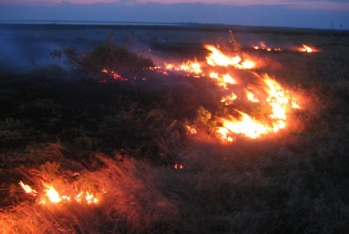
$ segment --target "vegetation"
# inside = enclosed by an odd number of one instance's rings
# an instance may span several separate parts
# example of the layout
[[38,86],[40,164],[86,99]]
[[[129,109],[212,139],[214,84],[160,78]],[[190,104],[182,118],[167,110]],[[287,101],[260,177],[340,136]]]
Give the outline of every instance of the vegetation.
[[[147,68],[153,65],[151,61],[128,51],[125,47],[120,47],[110,40],[87,53],[74,51],[72,46],[61,51],[78,70],[68,72],[56,66],[38,68],[27,74],[18,74],[4,71],[0,75],[0,150],[1,195],[0,233],[345,233],[349,227],[349,188],[347,178],[349,174],[348,133],[349,104],[348,57],[340,43],[331,48],[323,37],[323,52],[315,54],[257,52],[255,56],[268,58],[266,67],[258,71],[271,73],[302,98],[303,109],[294,112],[290,119],[290,125],[286,130],[257,139],[247,139],[239,135],[234,143],[229,144],[220,142],[212,131],[215,115],[232,112],[219,102],[220,89],[213,86],[211,79],[200,79],[174,74],[167,76]],[[36,198],[24,192],[18,184],[20,180],[40,191],[44,189],[43,181],[65,189],[80,188],[100,193],[99,202],[91,205],[74,201],[57,204],[38,204]],[[186,129],[187,124],[196,125],[198,134],[190,136]],[[112,73],[103,73],[102,69],[114,70],[124,79],[114,78]],[[249,108],[254,112],[261,112],[258,106]],[[185,165],[183,169],[174,169],[175,164]]]

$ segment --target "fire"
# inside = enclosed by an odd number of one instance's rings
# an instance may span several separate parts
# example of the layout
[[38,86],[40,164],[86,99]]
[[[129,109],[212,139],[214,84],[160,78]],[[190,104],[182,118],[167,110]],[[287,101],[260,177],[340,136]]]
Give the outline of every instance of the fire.
[[214,67],[217,66],[226,66],[224,67],[232,66],[241,69],[251,69],[256,65],[251,61],[245,61],[238,55],[231,57],[226,56],[226,55],[213,45],[212,45],[207,44],[203,46],[210,51],[210,55],[206,57],[207,64]]
[[237,95],[233,92],[229,95],[225,96],[221,98],[221,102],[225,104],[225,105],[229,105],[233,103],[233,101],[237,99]]
[[[279,131],[287,127],[287,115],[290,109],[299,108],[297,101],[291,98],[287,90],[284,90],[279,83],[272,79],[267,75],[259,77],[258,91],[255,85],[251,87],[245,88],[245,96],[248,101],[262,105],[266,105],[270,112],[268,116],[264,116],[262,121],[236,109],[241,118],[236,118],[232,116],[225,118],[216,117],[222,125],[216,131],[220,136],[221,140],[225,142],[232,142],[233,138],[228,135],[232,133],[243,135],[250,138],[257,138],[262,135]],[[238,80],[234,77],[227,70],[232,68],[239,69],[251,69],[255,67],[255,62],[250,59],[243,60],[241,56],[237,54],[233,56],[228,56],[216,47],[205,43],[204,47],[210,52],[206,58],[206,66],[196,61],[192,61],[188,60],[184,62],[179,67],[172,64],[165,64],[165,70],[181,71],[205,77],[207,72],[209,78],[214,79],[217,86],[225,90],[230,90],[230,94],[221,97],[221,102],[225,105],[232,105],[234,101],[239,98],[237,94],[233,92],[230,88],[236,89],[246,83],[240,76]],[[269,51],[282,51],[282,48],[274,48],[268,47],[263,43],[259,46],[253,48]],[[192,127],[186,126],[189,135],[197,134],[196,130]]]
[[189,73],[200,74],[202,73],[202,71],[200,63],[195,59],[194,61],[187,60],[183,62],[180,66],[177,66],[173,64],[165,63],[165,69],[168,70],[181,71]]
[[246,96],[249,101],[254,102],[259,102],[258,98],[255,97],[253,93],[248,91],[247,89],[246,91]]
[[315,49],[312,48],[304,44],[301,45],[304,47],[297,49],[301,52],[305,52],[309,53],[316,52]]
[[233,142],[234,139],[230,136],[229,135],[229,131],[228,129],[223,127],[219,127],[217,130],[217,134],[218,132],[220,136],[220,139],[224,142]]
[[28,185],[24,184],[21,180],[19,183],[25,192],[28,194],[35,196],[37,195],[37,191],[33,189]]
[[197,134],[197,130],[195,128],[188,126],[186,126],[187,129],[190,134]]
[[216,84],[224,89],[228,89],[227,85],[230,84],[237,84],[236,78],[235,80],[230,74],[224,74],[223,76],[219,76],[219,74],[214,72],[210,74],[210,77],[213,79],[217,79]]
[[[261,45],[259,46],[252,46],[253,49],[257,50],[261,50],[269,52],[273,51],[275,52],[279,52],[283,51],[283,49],[279,47],[273,47],[275,48],[269,47],[267,47],[263,42],[259,44]],[[309,53],[316,52],[319,50],[315,50],[317,49],[311,47],[304,44],[302,44],[302,47],[296,49],[296,50],[300,52],[304,52]],[[290,49],[286,49],[286,51],[294,51],[295,49],[293,48],[288,48]]]
[[255,67],[255,63],[253,61],[247,60],[248,61],[243,61],[241,65],[242,68],[245,69],[251,69]]
[[180,65],[180,70],[185,71],[192,73],[198,74],[202,73],[201,67],[199,63],[195,60],[196,61],[192,61],[188,60],[188,61],[183,62],[181,66]]
[[[46,185],[44,182],[44,186],[47,188],[45,192],[46,192],[46,196],[52,204],[53,203],[58,203],[62,201],[62,199],[63,199],[52,185]],[[44,199],[39,202],[44,204],[46,203],[46,199]]]
[[256,120],[253,119],[248,115],[242,112],[235,110],[241,115],[241,119],[234,118],[233,116],[229,116],[228,118],[220,118],[220,120],[225,128],[230,131],[237,134],[241,134],[254,139],[268,132],[268,128]]
[[[236,118],[232,116],[228,116],[228,118],[218,118],[218,121],[222,123],[223,127],[218,129],[218,133],[220,133],[223,138],[226,137],[227,130],[236,134],[240,134],[253,139],[260,137],[261,135],[273,132],[277,132],[282,129],[286,128],[287,113],[289,109],[295,108],[299,108],[299,106],[290,96],[288,92],[282,88],[280,84],[266,75],[261,78],[264,85],[264,91],[267,95],[266,100],[261,100],[256,97],[253,93],[245,89],[247,99],[252,102],[262,102],[270,106],[271,112],[269,116],[271,120],[263,122],[253,118],[247,114],[243,112],[236,110],[240,115],[240,118]],[[221,101],[226,101],[226,96]],[[236,98],[234,96],[234,101]]]
[[[77,193],[75,192],[77,191],[58,191],[53,185],[49,185],[44,182],[43,181],[43,186],[45,187],[44,191],[38,196],[39,198],[39,204],[44,204],[51,203],[55,204],[63,202],[70,202],[74,200],[79,203],[83,203],[84,202],[88,204],[97,204],[99,201],[95,194],[92,193],[88,191],[81,191]],[[29,186],[20,181],[20,183],[19,183],[26,193],[30,194],[33,196],[37,196],[37,194],[36,190],[34,190]]]
[[211,52],[211,54],[207,57],[206,58],[208,64],[212,66],[227,66],[231,65],[233,66],[237,64],[241,61],[241,57],[237,56],[233,57],[229,57],[225,55],[218,49],[215,46],[211,45],[204,45],[205,48]]

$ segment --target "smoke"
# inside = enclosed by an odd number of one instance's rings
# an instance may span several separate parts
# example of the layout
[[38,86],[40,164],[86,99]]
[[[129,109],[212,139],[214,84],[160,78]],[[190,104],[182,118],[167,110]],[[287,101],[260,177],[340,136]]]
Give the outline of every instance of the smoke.
[[51,64],[57,65],[66,68],[66,65],[63,60],[52,59],[49,54],[52,51],[61,47],[61,45],[53,42],[38,41],[30,39],[22,38],[11,38],[0,38],[0,70],[8,70],[15,71],[19,73],[23,73],[28,72],[38,67],[42,67]]

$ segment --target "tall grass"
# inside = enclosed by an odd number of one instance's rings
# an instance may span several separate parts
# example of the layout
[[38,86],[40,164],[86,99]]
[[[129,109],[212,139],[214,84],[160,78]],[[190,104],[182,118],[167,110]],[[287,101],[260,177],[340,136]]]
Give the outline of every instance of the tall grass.
[[[255,71],[271,74],[301,100],[302,109],[295,111],[289,116],[287,129],[253,140],[237,135],[234,144],[221,143],[211,130],[211,118],[219,108],[212,105],[212,99],[203,88],[209,86],[207,82],[187,79],[185,86],[173,87],[160,79],[149,80],[149,85],[134,92],[135,85],[113,85],[104,86],[98,83],[89,84],[77,90],[95,102],[80,105],[81,110],[70,109],[44,101],[36,100],[34,107],[41,107],[51,119],[53,111],[61,111],[62,119],[55,122],[70,128],[61,133],[58,127],[44,133],[45,126],[38,125],[41,130],[36,132],[47,145],[35,148],[36,144],[11,158],[9,153],[1,154],[1,164],[16,170],[24,182],[32,186],[41,194],[45,188],[42,181],[51,184],[64,193],[74,193],[78,190],[92,191],[100,199],[96,205],[73,200],[69,202],[39,204],[39,198],[24,193],[16,182],[9,187],[13,205],[0,210],[0,233],[254,233],[346,233],[349,227],[349,189],[347,178],[349,174],[348,110],[348,67],[342,66],[348,61],[348,56],[335,48],[328,47],[323,53],[309,55],[293,53],[275,54],[266,61],[267,66]],[[28,133],[35,132],[29,125],[32,116],[28,111],[10,107],[11,112],[28,115],[28,119],[18,119],[1,120],[1,133],[12,138],[1,138],[2,142],[11,142],[14,136],[21,138]],[[184,101],[190,102],[190,108],[196,108],[197,115],[186,120],[176,119],[196,111],[181,113],[175,107],[189,106]],[[196,135],[187,135],[182,123],[193,122],[198,126]],[[8,92],[0,98],[4,104],[9,98],[11,84],[4,81],[8,86],[0,87]],[[97,109],[107,108],[107,114],[93,114]],[[104,154],[100,153],[109,143],[116,151],[105,150]],[[67,141],[53,140],[56,133],[62,138],[67,137]],[[174,169],[174,162],[184,165],[184,169]],[[17,126],[25,126],[27,130],[16,132]],[[25,138],[24,142],[30,145],[33,138]],[[107,96],[117,90],[120,95]],[[80,126],[74,129],[69,121]],[[157,91],[154,84],[161,84]],[[189,91],[181,94],[184,87]],[[95,90],[104,87],[104,92]],[[97,95],[102,102],[95,101]],[[97,139],[105,143],[99,145]],[[110,98],[106,104],[105,97]],[[2,169],[1,174],[7,175]]]
[[147,163],[127,157],[115,155],[114,159],[104,155],[96,155],[90,170],[86,170],[84,166],[80,165],[80,175],[72,178],[69,170],[49,164],[36,170],[29,170],[27,175],[31,174],[37,178],[29,182],[32,186],[40,188],[41,179],[46,179],[68,191],[70,187],[89,188],[97,192],[103,190],[107,193],[100,193],[98,204],[82,204],[75,202],[69,202],[58,204],[38,204],[25,197],[21,203],[1,212],[1,233],[172,233],[176,232],[185,233],[332,233],[345,232],[349,215],[348,197],[345,176],[347,171],[348,161],[346,155],[348,148],[335,137],[304,137],[287,133],[282,133],[268,139],[254,141],[241,139],[237,144],[232,145],[203,141],[204,136],[191,140],[185,150],[177,151],[178,158],[185,165],[184,169],[176,170],[170,166],[153,166]]

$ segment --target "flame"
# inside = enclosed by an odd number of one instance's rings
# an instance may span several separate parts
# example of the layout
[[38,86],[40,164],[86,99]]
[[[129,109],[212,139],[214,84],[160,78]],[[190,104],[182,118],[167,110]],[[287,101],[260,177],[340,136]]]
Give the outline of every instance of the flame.
[[222,127],[218,127],[217,132],[218,133],[220,134],[220,139],[224,142],[233,142],[234,139],[230,136],[227,134],[229,134],[229,130],[226,128]]
[[40,203],[45,204],[46,202],[46,198],[48,198],[51,203],[58,203],[62,201],[63,199],[59,194],[55,188],[51,185],[46,185],[48,184],[43,183],[46,188],[45,193],[46,197],[43,198],[40,202]]
[[173,64],[167,63],[166,62],[164,63],[166,71],[167,70],[182,71],[184,72],[197,74],[201,74],[203,71],[201,70],[201,66],[199,62],[195,59],[194,61],[187,60],[183,62],[182,63],[181,65],[177,66]]
[[255,63],[253,61],[247,60],[248,61],[243,61],[241,64],[241,68],[246,69],[251,69],[255,67]]
[[309,53],[316,52],[315,49],[312,48],[304,44],[301,45],[304,46],[298,49],[300,52],[305,52]]
[[228,118],[220,118],[220,120],[225,128],[230,131],[237,134],[241,134],[243,135],[254,139],[268,132],[268,128],[256,120],[252,119],[250,116],[245,113],[235,110],[241,115],[241,119],[234,118],[233,116],[229,116]]
[[[223,126],[219,128],[215,131],[219,134],[222,141],[229,142],[234,140],[228,135],[231,133],[241,134],[247,137],[254,138],[260,137],[261,135],[279,131],[287,127],[287,115],[289,110],[293,108],[300,108],[298,102],[290,97],[288,91],[283,89],[279,83],[272,79],[267,75],[260,77],[262,86],[260,90],[253,88],[252,92],[250,87],[245,90],[246,99],[251,102],[258,103],[261,105],[267,105],[270,112],[268,115],[263,117],[266,120],[261,121],[243,112],[236,110],[239,114],[241,118],[236,118],[229,116],[226,118],[218,118]],[[215,80],[216,85],[222,89],[227,90],[241,86],[247,82],[239,78],[238,80],[226,71],[230,68],[241,69],[252,69],[256,67],[256,63],[251,59],[242,59],[248,55],[241,56],[235,53],[233,56],[224,54],[218,47],[206,43],[203,47],[209,51],[206,57],[206,64],[200,63],[196,60],[192,61],[188,60],[184,62],[179,66],[172,64],[165,64],[165,70],[181,71],[199,76],[205,77],[206,72],[210,78]],[[220,100],[225,105],[232,105],[234,101],[239,98],[236,93],[230,91],[231,94],[223,96]],[[278,47],[274,48],[266,46],[262,41],[259,46],[252,47],[257,50],[274,51],[283,51]],[[189,134],[197,134],[196,129],[186,126]],[[315,51],[308,47],[303,45],[302,51]],[[219,70],[214,70],[217,66]]]
[[27,194],[31,194],[31,195],[35,196],[37,195],[37,191],[33,189],[28,185],[24,184],[21,180],[19,183],[23,189]]
[[233,103],[233,101],[237,99],[237,95],[233,92],[229,95],[227,95],[221,98],[221,103],[222,101],[225,105],[229,105]]
[[190,60],[183,62],[181,66],[180,65],[180,70],[185,71],[192,73],[198,74],[202,73],[201,67],[199,63],[198,63],[195,58],[195,61],[190,61]]
[[189,126],[185,126],[190,134],[197,134],[197,130],[194,128]]
[[212,53],[207,57],[206,58],[208,64],[212,66],[225,66],[234,65],[238,64],[241,60],[241,56],[229,57],[225,55],[218,49],[215,46],[206,44],[206,45],[203,46]]
[[[64,201],[69,202],[73,200],[80,203],[85,202],[88,204],[95,204],[99,202],[99,200],[96,196],[96,195],[88,191],[81,191],[76,194],[76,192],[72,191],[67,191],[66,194],[62,195],[63,191],[59,192],[53,185],[49,185],[44,182],[42,182],[45,188],[41,195],[40,193],[39,200],[38,204],[44,204],[51,203],[55,204],[60,203]],[[29,186],[20,181],[19,183],[26,193],[30,194],[34,196],[37,196],[37,192]],[[105,193],[105,190],[101,192]],[[73,194],[75,193],[76,195]]]
[[253,93],[248,91],[247,89],[246,91],[246,96],[249,101],[254,102],[259,102],[258,98],[255,97]]
[[[246,113],[236,110],[240,114],[240,118],[236,118],[229,116],[226,118],[218,118],[223,126],[218,128],[216,132],[220,135],[221,140],[227,142],[232,142],[233,140],[229,133],[241,134],[247,137],[256,138],[268,133],[277,132],[286,127],[288,111],[292,108],[299,108],[298,103],[290,97],[288,91],[283,89],[279,83],[272,79],[267,75],[260,77],[262,86],[261,90],[254,90],[250,91],[245,89],[246,97],[248,101],[269,106],[270,114],[266,117],[270,118],[263,121],[254,118]],[[232,67],[238,69],[251,69],[255,67],[255,62],[250,59],[244,60],[239,55],[231,56],[226,56],[223,52],[213,45],[205,44],[204,47],[210,52],[206,58],[206,63],[211,67],[203,66],[203,69],[200,63],[195,60],[194,62],[190,61],[183,62],[181,66],[176,66],[172,64],[165,64],[166,70],[175,70],[198,74],[205,76],[203,71],[207,72],[208,68],[214,71],[208,72],[210,78],[215,80],[216,85],[225,90],[229,90],[233,85],[235,88],[245,84],[240,78],[239,81],[229,73],[221,73],[214,70],[214,67],[223,67],[223,72],[228,67]],[[225,105],[230,105],[239,98],[234,92],[230,91],[231,94],[223,96],[220,100]],[[282,51],[282,48],[274,48],[268,47],[262,42],[261,47],[257,46],[253,48],[269,51]],[[186,126],[189,134],[197,134],[196,129]]]
[[216,84],[224,89],[228,89],[227,85],[230,84],[237,84],[236,78],[235,80],[230,74],[224,74],[224,75],[220,77],[218,73],[215,73],[213,72],[209,74],[212,79],[216,79]]
[[[229,131],[237,134],[241,134],[247,137],[255,139],[261,136],[261,135],[273,132],[277,132],[282,129],[286,127],[287,111],[291,108],[300,108],[296,101],[291,98],[287,90],[284,90],[279,83],[272,79],[267,75],[263,75],[265,76],[261,78],[264,85],[264,90],[267,95],[266,99],[262,101],[271,107],[270,121],[264,122],[258,120],[253,118],[247,114],[243,112],[235,110],[240,114],[241,118],[236,118],[232,116],[228,116],[228,118],[218,118],[219,122],[221,122],[223,126],[217,130],[223,141],[227,136],[227,131]],[[246,89],[245,90],[247,99],[252,102],[261,102],[261,100],[254,96],[254,94]],[[226,97],[223,97],[222,102],[226,101]]]

